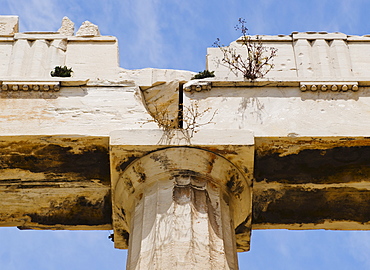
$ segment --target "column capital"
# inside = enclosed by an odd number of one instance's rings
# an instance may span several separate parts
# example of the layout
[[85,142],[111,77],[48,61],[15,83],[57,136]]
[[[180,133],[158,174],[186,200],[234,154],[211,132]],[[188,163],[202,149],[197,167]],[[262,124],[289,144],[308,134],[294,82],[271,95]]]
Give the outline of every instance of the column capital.
[[[176,186],[178,177],[191,177],[192,185],[199,179],[207,179],[207,183],[217,185],[229,199],[231,214],[236,232],[237,251],[249,251],[251,221],[252,179],[254,150],[253,137],[250,132],[239,130],[234,133],[230,131],[228,141],[234,143],[232,145],[215,142],[209,145],[202,145],[200,136],[193,138],[191,145],[166,145],[152,144],[140,145],[140,141],[147,141],[144,136],[148,131],[139,130],[117,131],[111,137],[111,162],[113,205],[113,225],[115,232],[115,248],[129,248],[127,239],[130,232],[131,215],[136,203],[141,197],[145,189],[159,181],[170,179]],[[201,135],[212,137],[219,132],[212,130],[203,130]],[[153,141],[161,139],[161,131],[155,132],[151,131]]]

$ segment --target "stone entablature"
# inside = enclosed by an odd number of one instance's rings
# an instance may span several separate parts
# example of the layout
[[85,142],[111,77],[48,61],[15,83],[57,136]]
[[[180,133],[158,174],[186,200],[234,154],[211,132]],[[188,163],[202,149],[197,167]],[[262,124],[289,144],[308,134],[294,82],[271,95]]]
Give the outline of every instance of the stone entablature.
[[[65,28],[61,27],[60,32],[32,32],[20,33],[7,31],[3,34],[0,30],[0,80],[2,77],[21,78],[37,78],[41,79],[50,78],[50,72],[57,66],[67,66],[73,68],[73,76],[80,77],[87,77],[92,80],[113,78],[117,78],[119,70],[118,49],[118,43],[116,37],[106,36],[101,36],[97,27],[89,22],[84,22],[78,32],[77,36],[71,35],[72,26],[67,24]],[[18,30],[18,17],[10,16],[4,27],[5,28],[16,20],[16,27],[11,28]]]
[[[287,78],[313,79],[332,78],[340,78],[363,77],[368,76],[368,72],[370,60],[370,38],[368,35],[362,36],[353,36],[340,33],[312,32],[298,33],[300,32],[294,32],[290,35],[269,36],[261,35],[259,37],[267,47],[273,47],[278,50],[273,62],[276,67],[265,77],[275,80],[279,80]],[[237,77],[242,78],[241,74],[238,76],[234,74],[221,62],[222,54],[218,48],[208,48],[207,61],[207,70],[214,71],[216,76],[227,80],[235,80]],[[241,47],[241,39],[240,39],[229,44],[242,52]],[[252,40],[257,38],[252,36]]]
[[[157,269],[188,269],[193,259],[197,269],[237,269],[236,251],[249,250],[251,229],[370,229],[370,160],[370,83],[367,71],[370,61],[370,38],[320,32],[294,33],[288,36],[261,36],[264,43],[278,48],[275,67],[266,78],[249,81],[233,75],[216,62],[220,49],[209,49],[208,67],[217,77],[191,81],[193,72],[155,69],[127,70],[118,68],[117,42],[114,37],[101,36],[96,25],[86,22],[77,36],[73,36],[74,25],[64,18],[60,32],[28,33],[15,33],[14,19],[8,33],[0,32],[0,197],[0,226],[17,226],[22,229],[113,229],[116,248],[130,248],[128,269],[147,269],[157,262]],[[75,71],[72,78],[50,78],[50,72],[55,65],[66,65]],[[190,129],[183,129],[186,116],[196,120]],[[172,126],[158,126],[153,122],[161,118],[170,122]],[[239,46],[238,40],[231,45]]]

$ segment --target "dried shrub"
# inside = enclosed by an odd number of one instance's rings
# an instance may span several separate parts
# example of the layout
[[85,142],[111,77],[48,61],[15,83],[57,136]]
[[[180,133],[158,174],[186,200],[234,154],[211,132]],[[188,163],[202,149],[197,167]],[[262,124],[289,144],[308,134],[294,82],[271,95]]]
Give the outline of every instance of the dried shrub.
[[246,26],[246,22],[243,18],[239,18],[239,22],[235,29],[241,31],[242,35],[241,40],[241,44],[242,48],[246,50],[246,57],[238,52],[237,48],[231,46],[227,46],[221,45],[219,37],[214,44],[214,46],[219,48],[222,51],[223,55],[222,61],[233,73],[237,74],[238,72],[242,73],[245,79],[253,80],[264,77],[274,66],[272,62],[277,53],[277,49],[272,47],[267,47],[263,45],[261,38],[257,35],[256,39],[252,39],[248,34],[248,29]]
[[199,122],[201,118],[211,111],[211,107],[206,108],[202,110],[200,107],[199,101],[197,100],[191,102],[189,106],[184,106],[184,108],[182,116],[183,125],[182,129],[188,132],[189,138],[190,140],[199,129],[201,127],[212,123],[214,117],[218,110],[214,111],[214,112],[212,116],[207,121],[203,123]]
[[[169,107],[171,104],[170,102],[159,104],[161,105],[155,105],[151,111],[152,118],[145,123],[153,122],[157,124],[159,128],[163,130],[163,135],[159,143],[171,144],[173,138],[181,132],[182,136],[186,143],[191,144],[191,139],[201,126],[207,125],[211,123],[217,111],[214,112],[210,119],[203,123],[200,123],[199,120],[207,113],[212,109],[208,108],[202,110],[200,107],[199,101],[191,101],[190,105],[184,106],[178,110],[178,118],[174,119],[170,112]],[[180,127],[179,125],[180,121],[182,123]]]

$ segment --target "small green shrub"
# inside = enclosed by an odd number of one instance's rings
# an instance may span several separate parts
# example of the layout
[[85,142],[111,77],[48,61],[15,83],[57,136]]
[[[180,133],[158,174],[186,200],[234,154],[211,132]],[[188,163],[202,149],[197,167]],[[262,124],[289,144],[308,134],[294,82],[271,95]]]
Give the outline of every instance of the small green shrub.
[[201,79],[209,77],[215,77],[214,72],[215,71],[211,71],[205,70],[201,72],[200,72],[190,79]]
[[50,73],[52,77],[71,77],[72,69],[73,68],[68,68],[67,66],[61,67],[63,66],[57,66],[53,69],[55,70],[50,72],[52,73]]

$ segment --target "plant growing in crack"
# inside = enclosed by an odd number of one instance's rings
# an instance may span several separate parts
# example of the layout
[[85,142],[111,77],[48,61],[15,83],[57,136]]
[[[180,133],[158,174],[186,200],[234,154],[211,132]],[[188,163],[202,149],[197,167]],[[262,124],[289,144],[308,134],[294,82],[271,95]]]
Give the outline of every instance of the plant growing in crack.
[[191,78],[192,80],[195,79],[201,79],[211,77],[215,77],[214,71],[205,70],[196,74]]
[[[248,34],[248,29],[246,26],[246,21],[239,17],[238,25],[234,26],[236,30],[241,31],[242,35],[241,40],[241,47],[247,52],[241,54],[236,47],[222,45],[219,38],[214,42],[214,46],[219,48],[223,55],[221,62],[229,68],[236,76],[240,71],[245,79],[253,80],[264,77],[274,66],[272,62],[277,52],[277,48],[263,46],[262,39],[258,36],[252,39]],[[246,53],[246,57],[242,55]]]
[[151,112],[153,118],[143,123],[148,123],[153,122],[157,124],[159,128],[163,130],[163,134],[158,144],[177,144],[182,141],[187,144],[191,144],[191,140],[200,127],[211,124],[213,119],[217,112],[217,110],[213,112],[209,119],[202,123],[198,121],[210,112],[212,108],[201,109],[199,101],[194,100],[188,105],[182,105],[178,111],[176,117],[170,112],[169,107],[172,104],[169,102],[163,103],[159,105],[153,105]]

